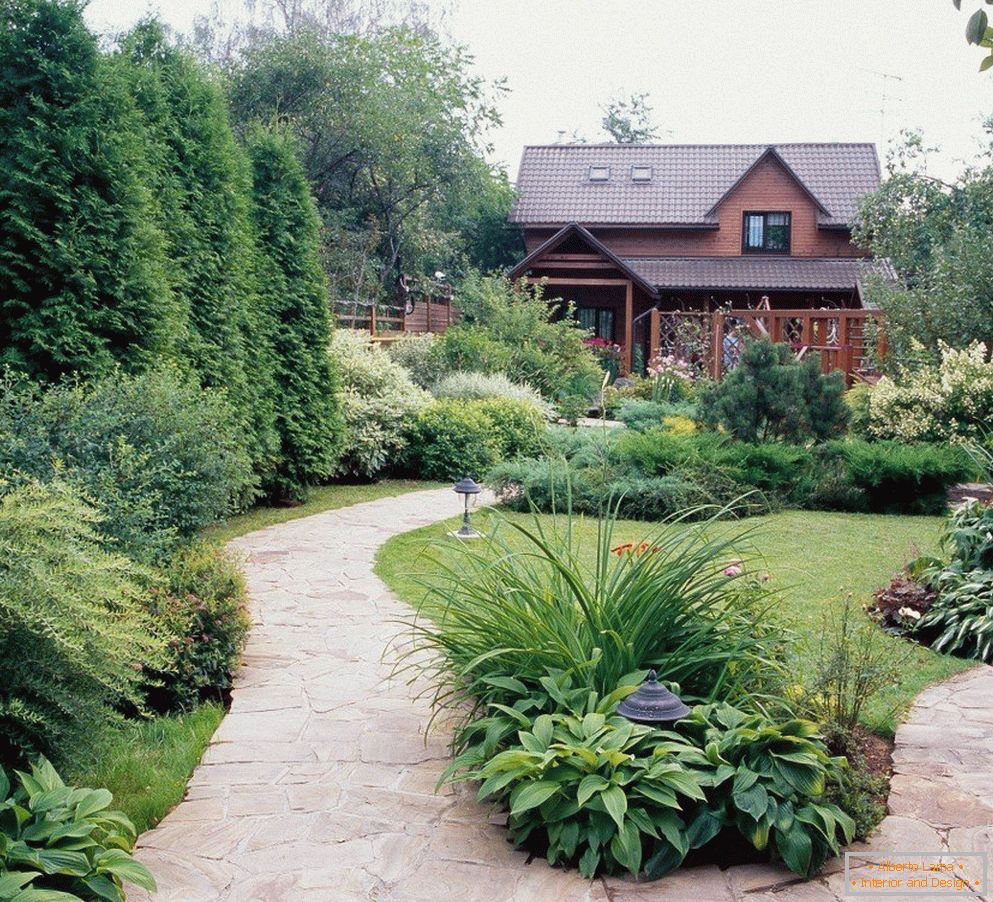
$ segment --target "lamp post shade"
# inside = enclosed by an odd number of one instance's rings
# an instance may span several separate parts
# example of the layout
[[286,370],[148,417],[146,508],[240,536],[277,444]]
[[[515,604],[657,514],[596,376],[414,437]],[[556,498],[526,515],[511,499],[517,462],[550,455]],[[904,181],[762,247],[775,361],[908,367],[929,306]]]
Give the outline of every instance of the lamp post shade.
[[617,708],[617,713],[634,722],[649,725],[656,725],[673,723],[689,714],[690,710],[682,701],[663,685],[658,682],[656,670],[651,670],[646,680],[636,692],[626,698]]
[[464,495],[472,495],[479,494],[482,489],[471,477],[466,476],[454,485],[454,491],[459,494]]
[[472,528],[469,509],[469,498],[479,494],[483,489],[471,477],[465,476],[453,486],[454,491],[463,497],[465,505],[462,524],[458,530],[449,533],[450,536],[465,539],[471,539],[482,538],[481,534]]

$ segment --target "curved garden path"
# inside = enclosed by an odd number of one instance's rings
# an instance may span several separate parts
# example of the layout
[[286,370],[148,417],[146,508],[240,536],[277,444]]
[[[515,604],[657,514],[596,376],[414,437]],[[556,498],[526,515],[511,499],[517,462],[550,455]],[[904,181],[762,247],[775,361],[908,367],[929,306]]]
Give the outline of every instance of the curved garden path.
[[[367,900],[555,900],[616,900],[659,899],[728,902],[744,900],[841,900],[846,882],[838,864],[813,881],[803,883],[781,868],[765,865],[687,868],[651,885],[610,879],[590,882],[512,851],[498,822],[465,792],[434,793],[435,782],[446,761],[446,739],[441,730],[423,738],[430,710],[401,683],[390,683],[380,657],[397,628],[391,621],[409,612],[371,572],[376,549],[393,535],[458,514],[458,498],[445,489],[414,493],[332,511],[261,530],[232,543],[245,554],[255,623],[228,713],[191,780],[186,799],[155,828],[140,838],[138,855],[159,879],[158,902]],[[993,668],[975,668],[923,693],[897,737],[891,811],[871,845],[871,851],[993,851]],[[149,897],[135,890],[128,894],[132,902]]]

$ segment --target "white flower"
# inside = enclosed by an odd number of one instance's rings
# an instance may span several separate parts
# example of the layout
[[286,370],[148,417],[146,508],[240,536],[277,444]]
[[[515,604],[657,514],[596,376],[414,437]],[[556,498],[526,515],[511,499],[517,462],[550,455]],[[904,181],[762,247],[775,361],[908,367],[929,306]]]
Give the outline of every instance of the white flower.
[[898,609],[898,615],[903,619],[919,620],[922,616],[921,613],[910,607],[905,607]]

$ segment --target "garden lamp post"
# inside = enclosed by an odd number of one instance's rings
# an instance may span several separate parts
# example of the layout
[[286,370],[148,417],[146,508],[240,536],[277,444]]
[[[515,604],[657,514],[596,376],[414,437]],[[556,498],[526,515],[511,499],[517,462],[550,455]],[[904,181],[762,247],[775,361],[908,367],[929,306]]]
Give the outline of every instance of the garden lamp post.
[[456,531],[449,532],[450,536],[466,539],[482,538],[482,534],[475,530],[471,524],[469,508],[470,497],[480,494],[482,488],[471,478],[466,476],[454,485],[454,491],[464,497],[464,512],[462,526]]
[[646,680],[636,692],[626,698],[617,708],[617,713],[631,721],[642,724],[659,727],[674,723],[690,713],[690,709],[675,695],[663,685],[658,682],[656,671],[651,669]]

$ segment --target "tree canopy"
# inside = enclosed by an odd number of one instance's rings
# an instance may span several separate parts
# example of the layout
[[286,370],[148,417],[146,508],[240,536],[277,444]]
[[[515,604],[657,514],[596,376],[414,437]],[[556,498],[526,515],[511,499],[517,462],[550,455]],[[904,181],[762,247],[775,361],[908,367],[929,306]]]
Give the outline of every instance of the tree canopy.
[[978,164],[968,167],[950,184],[929,175],[927,163],[932,150],[917,133],[906,133],[904,143],[894,150],[887,164],[887,177],[879,191],[864,200],[853,234],[856,242],[871,249],[878,256],[890,258],[902,280],[895,287],[878,281],[867,286],[868,297],[885,312],[888,340],[895,362],[911,362],[918,346],[931,358],[936,360],[940,342],[959,349],[973,340],[983,340],[993,348],[993,120],[986,125],[991,145]]

